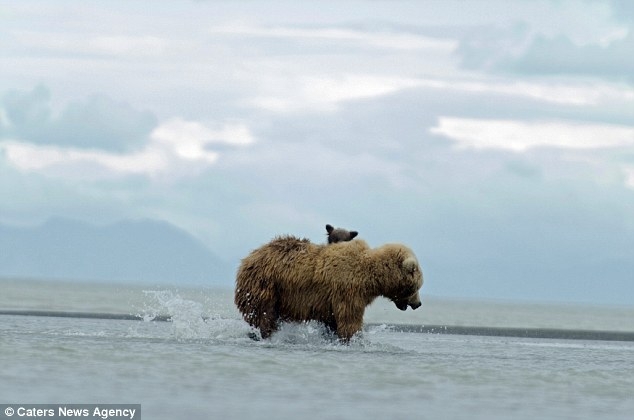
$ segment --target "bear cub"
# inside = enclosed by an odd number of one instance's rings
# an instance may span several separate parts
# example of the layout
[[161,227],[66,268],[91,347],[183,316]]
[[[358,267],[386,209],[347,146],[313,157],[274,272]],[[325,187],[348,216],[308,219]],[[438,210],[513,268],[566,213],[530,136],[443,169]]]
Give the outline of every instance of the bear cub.
[[331,225],[327,223],[326,228],[327,234],[328,244],[350,241],[358,235],[358,231],[349,231],[345,229],[341,228],[335,228]]

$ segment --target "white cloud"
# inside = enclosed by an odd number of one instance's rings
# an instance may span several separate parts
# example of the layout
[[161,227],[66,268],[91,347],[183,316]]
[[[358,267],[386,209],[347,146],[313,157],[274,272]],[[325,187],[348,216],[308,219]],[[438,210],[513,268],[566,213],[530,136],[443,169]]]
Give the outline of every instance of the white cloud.
[[[54,176],[89,178],[113,177],[131,175],[159,176],[168,174],[183,175],[195,173],[202,168],[215,164],[219,158],[220,153],[211,149],[215,145],[223,144],[234,146],[243,146],[253,143],[254,139],[247,126],[236,123],[230,123],[216,130],[207,127],[200,123],[176,118],[159,125],[151,134],[147,146],[139,152],[120,154],[98,150],[89,150],[67,147],[43,146],[17,141],[5,141],[0,143],[0,149],[11,164],[20,170],[28,172],[39,172]],[[94,169],[86,171],[86,167]]]
[[[0,143],[0,148],[5,154],[9,162],[19,169],[28,172],[44,172],[52,168],[54,172],[59,173],[60,168],[70,169],[87,165],[96,165],[109,172],[120,175],[139,174],[153,174],[165,170],[168,164],[168,155],[163,153],[159,150],[150,148],[138,153],[125,155],[120,155],[112,153],[94,150],[89,151],[80,149],[51,146],[40,146],[23,142],[12,141]],[[79,170],[74,176],[81,177],[89,177],[91,175]]]
[[301,77],[278,91],[267,95],[258,96],[250,101],[253,106],[275,112],[290,112],[309,109],[328,110],[336,110],[337,106],[343,102],[378,97],[421,85],[421,81],[413,78],[391,77],[363,74],[348,74],[338,77],[334,76],[328,77],[323,76]]
[[154,36],[124,36],[119,35],[115,36],[101,36],[88,39],[85,46],[91,51],[104,54],[117,55],[159,55],[163,53],[167,46],[167,41],[161,38]]
[[634,90],[621,86],[616,86],[605,83],[600,85],[580,82],[560,83],[547,82],[507,81],[488,80],[484,81],[475,80],[427,79],[418,80],[417,86],[427,88],[456,91],[468,93],[499,94],[520,97],[524,97],[544,102],[577,106],[589,106],[607,103],[615,103],[634,104]]
[[625,175],[625,185],[629,188],[634,190],[634,167],[627,167],[623,169],[623,171]]
[[439,117],[437,126],[430,129],[431,133],[447,137],[455,141],[458,148],[482,149],[498,149],[516,152],[524,152],[532,148],[545,147],[584,150],[634,146],[634,127],[607,124],[575,123],[560,121],[539,121],[531,122],[507,120],[488,120],[445,117]]
[[253,143],[254,139],[247,127],[241,124],[230,124],[226,125],[219,130],[213,130],[198,122],[188,121],[179,118],[175,118],[168,121],[158,127],[152,132],[151,137],[157,144],[160,144],[171,150],[178,156],[184,159],[191,160],[201,160],[213,163],[217,160],[218,154],[207,149],[210,145],[223,143],[229,145],[241,146]]
[[420,86],[438,89],[480,94],[499,94],[509,96],[522,97],[547,103],[577,106],[594,106],[604,104],[613,104],[634,105],[634,90],[623,86],[613,85],[606,83],[601,84],[580,82],[559,83],[543,81],[505,81],[489,80],[485,81],[461,80],[437,80],[428,79],[420,81]]
[[497,80],[474,80],[458,78],[451,79],[406,77],[372,74],[354,74],[299,76],[288,74],[283,76],[270,74],[267,79],[263,74],[262,88],[264,92],[248,101],[250,105],[273,112],[288,113],[309,110],[336,111],[341,104],[350,101],[376,98],[406,90],[420,88],[471,94],[494,95],[501,95],[524,98],[547,103],[582,107],[608,104],[620,106],[634,106],[634,90],[626,87],[604,83],[599,85],[581,82],[558,83],[552,82]]
[[350,100],[377,97],[393,93],[400,90],[417,86],[421,83],[415,79],[361,75],[349,75],[339,78],[321,78],[315,77],[307,79],[303,87],[302,92],[306,97],[324,103],[336,103]]
[[0,107],[0,129],[10,127],[11,123],[11,122],[7,114],[5,109],[2,107]]
[[271,38],[315,40],[323,41],[350,42],[367,47],[382,48],[398,50],[437,50],[450,53],[457,48],[458,42],[454,40],[428,37],[407,33],[401,33],[385,31],[364,31],[334,27],[317,28],[249,26],[241,24],[219,26],[210,30],[214,34],[236,35],[262,38],[263,37]]
[[598,42],[597,42],[600,46],[605,48],[610,46],[614,41],[620,41],[624,39],[628,36],[630,32],[629,28],[621,27],[617,27],[619,28],[614,28],[608,31],[607,33],[600,35]]
[[57,53],[86,54],[113,56],[158,56],[165,52],[169,44],[168,40],[153,35],[96,35],[79,37],[74,34],[68,34],[53,32],[40,32],[24,31],[13,34],[16,40],[23,48],[42,50],[46,50]]

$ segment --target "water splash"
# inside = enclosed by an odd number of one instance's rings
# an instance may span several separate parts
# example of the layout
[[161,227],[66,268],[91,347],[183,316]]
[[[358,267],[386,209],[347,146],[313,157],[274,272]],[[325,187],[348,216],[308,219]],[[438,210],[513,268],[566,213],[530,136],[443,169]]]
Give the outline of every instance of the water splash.
[[333,333],[321,323],[314,321],[301,323],[281,323],[278,330],[270,338],[269,343],[275,345],[291,345],[320,346],[326,344],[338,343],[337,336]]
[[159,317],[169,320],[171,327],[171,336],[179,340],[216,339],[248,339],[248,326],[239,319],[221,316],[209,299],[203,299],[207,305],[202,302],[181,297],[178,291],[168,290],[145,290],[144,310],[139,315],[146,321],[151,321]]
[[[355,335],[348,344],[344,345],[323,323],[312,321],[299,323],[282,322],[278,330],[269,339],[256,341],[252,338],[260,338],[259,331],[250,327],[233,307],[231,311],[227,310],[227,299],[223,296],[197,295],[184,297],[176,290],[146,290],[143,308],[138,315],[148,322],[142,323],[148,327],[152,326],[150,321],[156,319],[168,319],[169,331],[165,329],[165,323],[159,328],[143,328],[144,332],[148,332],[155,338],[175,339],[179,341],[195,341],[200,340],[212,342],[231,343],[248,346],[285,348],[291,350],[327,351],[398,352],[403,350],[384,343],[386,336],[392,334],[391,326],[384,324],[372,326],[366,330]],[[136,330],[135,334],[142,333]]]
[[370,335],[374,335],[378,333],[389,332],[393,332],[394,330],[394,326],[383,323],[383,324],[369,326],[367,329],[366,333]]
[[385,325],[373,326],[369,329],[355,334],[347,344],[343,344],[336,335],[323,324],[315,321],[298,323],[286,322],[281,323],[278,330],[269,339],[258,341],[256,345],[267,347],[272,347],[290,350],[328,352],[376,353],[407,354],[412,352],[391,344],[390,336],[393,334],[391,326]]

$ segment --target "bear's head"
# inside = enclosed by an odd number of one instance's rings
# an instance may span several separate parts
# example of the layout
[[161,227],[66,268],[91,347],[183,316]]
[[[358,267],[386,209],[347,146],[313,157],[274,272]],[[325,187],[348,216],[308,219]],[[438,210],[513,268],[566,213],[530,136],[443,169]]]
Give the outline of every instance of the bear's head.
[[328,241],[329,244],[334,243],[349,241],[353,239],[358,235],[358,231],[349,231],[345,229],[339,228],[334,228],[332,225],[328,224],[326,226]]
[[402,247],[396,258],[398,265],[396,268],[398,274],[397,277],[400,277],[387,297],[394,302],[398,309],[405,311],[409,305],[414,310],[421,306],[421,301],[419,291],[423,284],[423,280],[422,271],[418,262],[414,254],[407,247]]

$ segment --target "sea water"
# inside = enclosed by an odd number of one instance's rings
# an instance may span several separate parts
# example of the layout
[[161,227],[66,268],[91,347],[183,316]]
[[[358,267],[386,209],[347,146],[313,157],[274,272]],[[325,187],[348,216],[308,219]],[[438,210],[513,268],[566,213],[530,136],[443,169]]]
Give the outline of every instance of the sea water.
[[[634,412],[634,341],[578,340],[401,332],[394,324],[421,324],[634,331],[634,308],[619,308],[479,302],[457,302],[428,298],[417,311],[399,312],[391,303],[381,298],[366,313],[367,328],[348,345],[342,345],[327,335],[319,323],[285,324],[270,340],[254,341],[247,337],[251,331],[232,305],[232,290],[158,288],[133,286],[3,280],[0,310],[7,310],[0,317],[0,403],[49,404],[141,404],[143,419],[358,419],[411,418],[448,419],[535,418],[574,419],[631,419]],[[130,314],[132,319],[108,319],[83,317],[87,314]],[[58,311],[68,316],[42,316],[44,311]]]

